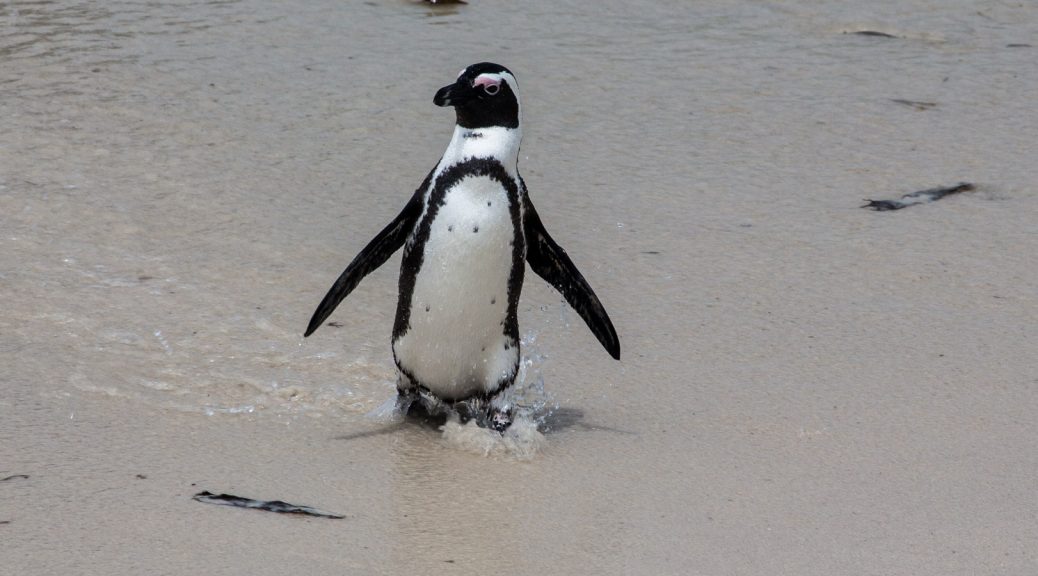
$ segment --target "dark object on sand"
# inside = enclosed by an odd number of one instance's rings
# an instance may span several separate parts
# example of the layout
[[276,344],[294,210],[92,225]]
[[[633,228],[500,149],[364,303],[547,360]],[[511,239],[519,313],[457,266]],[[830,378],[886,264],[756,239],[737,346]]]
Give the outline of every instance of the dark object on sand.
[[336,519],[343,519],[345,516],[325,512],[306,506],[299,506],[280,501],[263,501],[226,494],[212,494],[206,490],[194,495],[193,499],[200,502],[214,504],[256,509],[280,513],[305,515]]
[[972,183],[962,182],[954,186],[935,188],[918,191],[904,195],[898,200],[872,200],[866,199],[866,204],[861,207],[879,211],[885,211],[898,210],[912,205],[931,202],[938,200],[950,195],[975,190],[975,186]]
[[931,109],[937,106],[936,102],[917,101],[904,99],[891,99],[892,102],[908,106],[920,111]]
[[890,38],[898,38],[897,36],[884,32],[877,31],[871,30],[859,30],[861,31],[844,32],[847,33],[857,35],[873,37]]
[[1,479],[0,478],[0,482],[4,482],[19,479],[27,479],[30,477],[25,474],[14,474],[16,475],[11,475]]

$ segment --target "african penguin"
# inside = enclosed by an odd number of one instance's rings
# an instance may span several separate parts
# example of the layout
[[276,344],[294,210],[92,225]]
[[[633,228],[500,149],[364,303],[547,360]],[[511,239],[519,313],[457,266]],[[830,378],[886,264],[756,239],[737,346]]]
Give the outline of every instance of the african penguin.
[[312,334],[365,276],[383,264],[399,248],[404,247],[399,279],[399,295],[392,339],[393,356],[399,371],[397,406],[405,413],[415,399],[431,412],[450,407],[483,426],[503,430],[511,423],[511,410],[500,397],[517,377],[520,357],[517,309],[526,265],[561,292],[614,359],[621,357],[618,336],[601,302],[565,252],[546,232],[516,167],[521,139],[521,108],[516,79],[506,67],[491,63],[478,63],[463,70],[454,83],[439,90],[432,101],[438,106],[453,106],[457,115],[453,136],[442,157],[400,213],[350,263],[315,310],[304,336]]

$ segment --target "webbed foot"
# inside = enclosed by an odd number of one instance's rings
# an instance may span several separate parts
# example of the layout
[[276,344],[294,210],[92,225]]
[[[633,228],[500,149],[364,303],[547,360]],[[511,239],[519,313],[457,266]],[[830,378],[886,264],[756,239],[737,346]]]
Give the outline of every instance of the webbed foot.
[[494,410],[490,415],[488,422],[490,428],[502,433],[510,427],[513,421],[511,411],[498,411]]

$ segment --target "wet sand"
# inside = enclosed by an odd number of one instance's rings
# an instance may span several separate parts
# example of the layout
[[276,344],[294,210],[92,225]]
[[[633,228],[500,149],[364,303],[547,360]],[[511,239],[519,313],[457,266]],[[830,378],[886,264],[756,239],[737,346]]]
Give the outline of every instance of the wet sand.
[[[61,1],[0,4],[0,480],[0,565],[11,574],[648,574],[1034,574],[1038,569],[1038,368],[1038,227],[1035,105],[1038,8],[1004,2],[882,2],[859,8],[834,3],[622,2],[476,2],[437,8],[410,2],[277,2],[85,3]],[[545,225],[570,254],[608,308],[623,344],[623,362],[613,362],[559,295],[530,273],[519,307],[528,385],[546,405],[546,445],[530,460],[462,451],[431,426],[381,424],[364,417],[394,393],[390,343],[399,255],[364,281],[314,337],[300,336],[315,305],[352,256],[398,212],[447,144],[454,117],[431,103],[433,93],[466,65],[483,59],[507,64],[519,77],[526,121],[520,166]],[[202,490],[305,505],[345,515],[346,519],[306,518],[202,504],[190,498]],[[891,213],[862,210],[863,201],[965,181],[978,189]]]

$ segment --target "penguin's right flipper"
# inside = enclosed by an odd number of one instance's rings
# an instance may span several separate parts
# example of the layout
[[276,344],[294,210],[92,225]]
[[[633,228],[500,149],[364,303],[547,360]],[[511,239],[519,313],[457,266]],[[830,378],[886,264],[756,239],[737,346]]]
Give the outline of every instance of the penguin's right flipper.
[[353,260],[341,274],[316,309],[303,336],[310,336],[331,314],[342,300],[351,293],[364,277],[385,263],[405,242],[422,211],[423,193],[428,182],[427,177],[426,184],[419,188],[396,218],[379,233]]
[[555,287],[578,313],[609,354],[615,359],[620,360],[620,343],[614,328],[603,306],[597,296],[562,247],[558,245],[548,233],[528,197],[525,193],[526,198],[524,213],[524,231],[527,243],[527,260],[532,270]]

